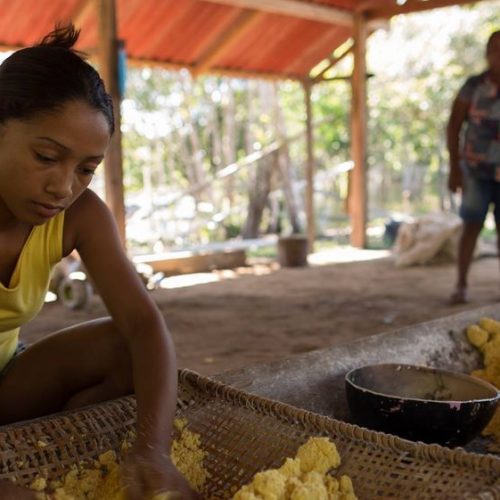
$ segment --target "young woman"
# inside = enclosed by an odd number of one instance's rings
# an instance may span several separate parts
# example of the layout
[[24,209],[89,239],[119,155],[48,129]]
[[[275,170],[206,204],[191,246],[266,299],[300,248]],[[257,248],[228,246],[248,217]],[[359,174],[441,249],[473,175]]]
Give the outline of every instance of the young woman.
[[[171,427],[175,408],[177,383],[174,347],[163,319],[124,253],[111,213],[103,202],[88,188],[94,172],[102,160],[114,127],[112,104],[98,73],[72,48],[79,36],[72,25],[52,31],[39,45],[16,51],[0,65],[0,425],[103,401],[135,392],[138,404],[137,439],[124,467],[129,498],[143,499],[155,491],[178,490],[184,498],[191,498],[192,492],[169,458]],[[18,347],[19,328],[36,315],[42,306],[53,266],[74,249],[78,251],[109,312],[111,317],[80,324],[51,335],[20,353]],[[5,484],[0,489],[0,497],[5,499],[10,486]]]

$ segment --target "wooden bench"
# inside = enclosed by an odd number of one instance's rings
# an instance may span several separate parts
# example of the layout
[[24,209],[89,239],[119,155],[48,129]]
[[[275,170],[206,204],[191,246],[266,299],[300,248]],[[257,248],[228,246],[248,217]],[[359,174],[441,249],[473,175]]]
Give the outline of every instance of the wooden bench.
[[246,252],[242,249],[228,249],[230,250],[207,251],[181,251],[150,255],[144,255],[133,257],[134,264],[146,264],[152,267],[154,273],[161,272],[167,275],[174,275],[207,272],[216,269],[228,269],[245,266],[246,264]]

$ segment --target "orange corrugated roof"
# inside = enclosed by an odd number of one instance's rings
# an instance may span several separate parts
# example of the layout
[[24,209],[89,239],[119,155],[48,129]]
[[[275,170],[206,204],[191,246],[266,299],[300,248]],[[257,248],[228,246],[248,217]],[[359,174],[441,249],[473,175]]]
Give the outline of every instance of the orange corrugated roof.
[[[352,35],[351,27],[286,15],[266,12],[254,13],[250,10],[232,6],[212,0],[116,0],[117,12],[118,36],[125,41],[128,56],[132,60],[176,66],[184,66],[194,70],[205,61],[204,69],[221,72],[265,74],[302,78],[308,75],[309,71]],[[95,8],[96,2],[89,0],[0,0],[0,46],[15,47],[33,44],[51,30],[55,22],[73,20],[82,30],[79,48],[91,52],[97,49],[97,16]],[[334,8],[350,15],[363,4],[384,6],[394,4],[396,0],[300,0],[305,4]],[[228,31],[234,29],[235,23],[242,23],[242,27],[221,50],[217,50]],[[213,52],[208,65],[205,59]]]

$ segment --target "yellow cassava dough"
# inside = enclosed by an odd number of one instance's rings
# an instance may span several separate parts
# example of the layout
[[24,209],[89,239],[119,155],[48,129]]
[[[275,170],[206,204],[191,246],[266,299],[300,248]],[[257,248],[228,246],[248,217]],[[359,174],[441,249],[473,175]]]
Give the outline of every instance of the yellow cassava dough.
[[[31,489],[37,491],[37,499],[42,500],[125,500],[125,493],[120,472],[121,471],[117,457],[114,451],[110,450],[100,456],[93,464],[80,467],[75,467],[60,481],[55,481],[49,484],[43,477],[36,478],[31,485]],[[182,419],[176,419],[174,426],[178,433],[178,438],[172,442],[171,458],[173,463],[189,482],[193,489],[200,491],[208,475],[203,467],[203,461],[205,454],[200,445],[201,441],[199,435],[190,431],[187,427],[187,421]],[[165,492],[153,496],[150,500],[166,500],[178,498],[178,494],[174,492]],[[129,441],[125,441],[122,445],[122,450],[126,450],[131,446]]]
[[203,461],[205,457],[206,453],[201,446],[201,438],[199,434],[190,431],[187,427],[187,421],[184,419],[176,419],[174,422],[174,427],[179,434],[179,438],[172,443],[171,456],[172,462],[188,481],[193,489],[200,492],[207,478],[207,473],[203,466]]
[[[484,368],[472,372],[473,375],[490,383],[500,389],[500,322],[490,318],[481,318],[478,325],[472,325],[467,328],[467,336],[471,344],[478,348],[482,354],[484,359]],[[495,439],[496,443],[490,447],[492,451],[500,451],[500,407],[498,407],[492,419],[484,430],[482,435],[490,435]]]
[[327,437],[313,437],[300,447],[294,459],[287,458],[280,468],[257,473],[251,483],[242,487],[234,496],[232,500],[356,500],[351,480],[348,476],[341,476],[339,480],[327,474],[332,469],[337,468],[340,464],[340,457],[335,446]]

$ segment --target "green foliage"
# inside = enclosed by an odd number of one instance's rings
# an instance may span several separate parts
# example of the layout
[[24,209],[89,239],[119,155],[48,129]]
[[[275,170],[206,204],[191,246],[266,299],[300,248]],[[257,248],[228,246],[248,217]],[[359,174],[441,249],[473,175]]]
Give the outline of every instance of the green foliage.
[[[232,192],[225,181],[209,182],[227,164],[269,144],[284,134],[291,139],[289,146],[294,179],[303,180],[306,160],[304,91],[299,83],[287,81],[278,84],[206,76],[193,80],[187,71],[173,72],[156,69],[131,69],[128,73],[127,95],[123,105],[123,145],[126,188],[129,195],[144,190],[151,198],[152,192],[170,195],[182,193],[197,184],[208,182],[209,188],[194,195],[196,207],[209,206],[204,212],[197,210],[200,221],[195,230],[183,235],[184,241],[208,241],[236,236],[244,225],[249,191],[257,167],[242,168],[233,178]],[[445,142],[445,128],[453,98],[466,77],[484,69],[484,45],[489,34],[500,26],[500,1],[476,3],[473,7],[455,7],[394,18],[389,32],[377,32],[369,38],[368,71],[374,75],[368,81],[369,120],[368,127],[369,208],[371,218],[384,215],[391,211],[425,212],[443,205],[447,165]],[[350,159],[350,81],[344,78],[316,85],[312,90],[316,168],[319,174],[329,172],[332,167]],[[338,227],[338,218],[345,215],[347,176],[343,174],[333,178],[325,177],[317,187],[316,205],[319,230]],[[344,77],[350,75],[352,61],[347,57],[327,75]],[[278,110],[284,117],[284,130],[276,130]],[[298,206],[304,207],[303,191],[298,192]],[[276,92],[279,98],[280,112],[276,107]]]
[[392,23],[391,32],[375,34],[369,44],[369,67],[376,75],[368,84],[370,112],[369,131],[370,201],[372,210],[389,209],[401,210],[401,193],[407,192],[411,202],[411,209],[414,213],[436,209],[442,202],[447,165],[447,154],[445,146],[445,129],[453,99],[466,77],[485,69],[484,53],[485,43],[490,33],[500,25],[500,2],[482,2],[473,8],[457,7],[437,10],[432,12],[397,17]]
[[277,245],[271,245],[269,246],[264,246],[256,248],[251,248],[245,251],[248,258],[268,259],[277,260]]

